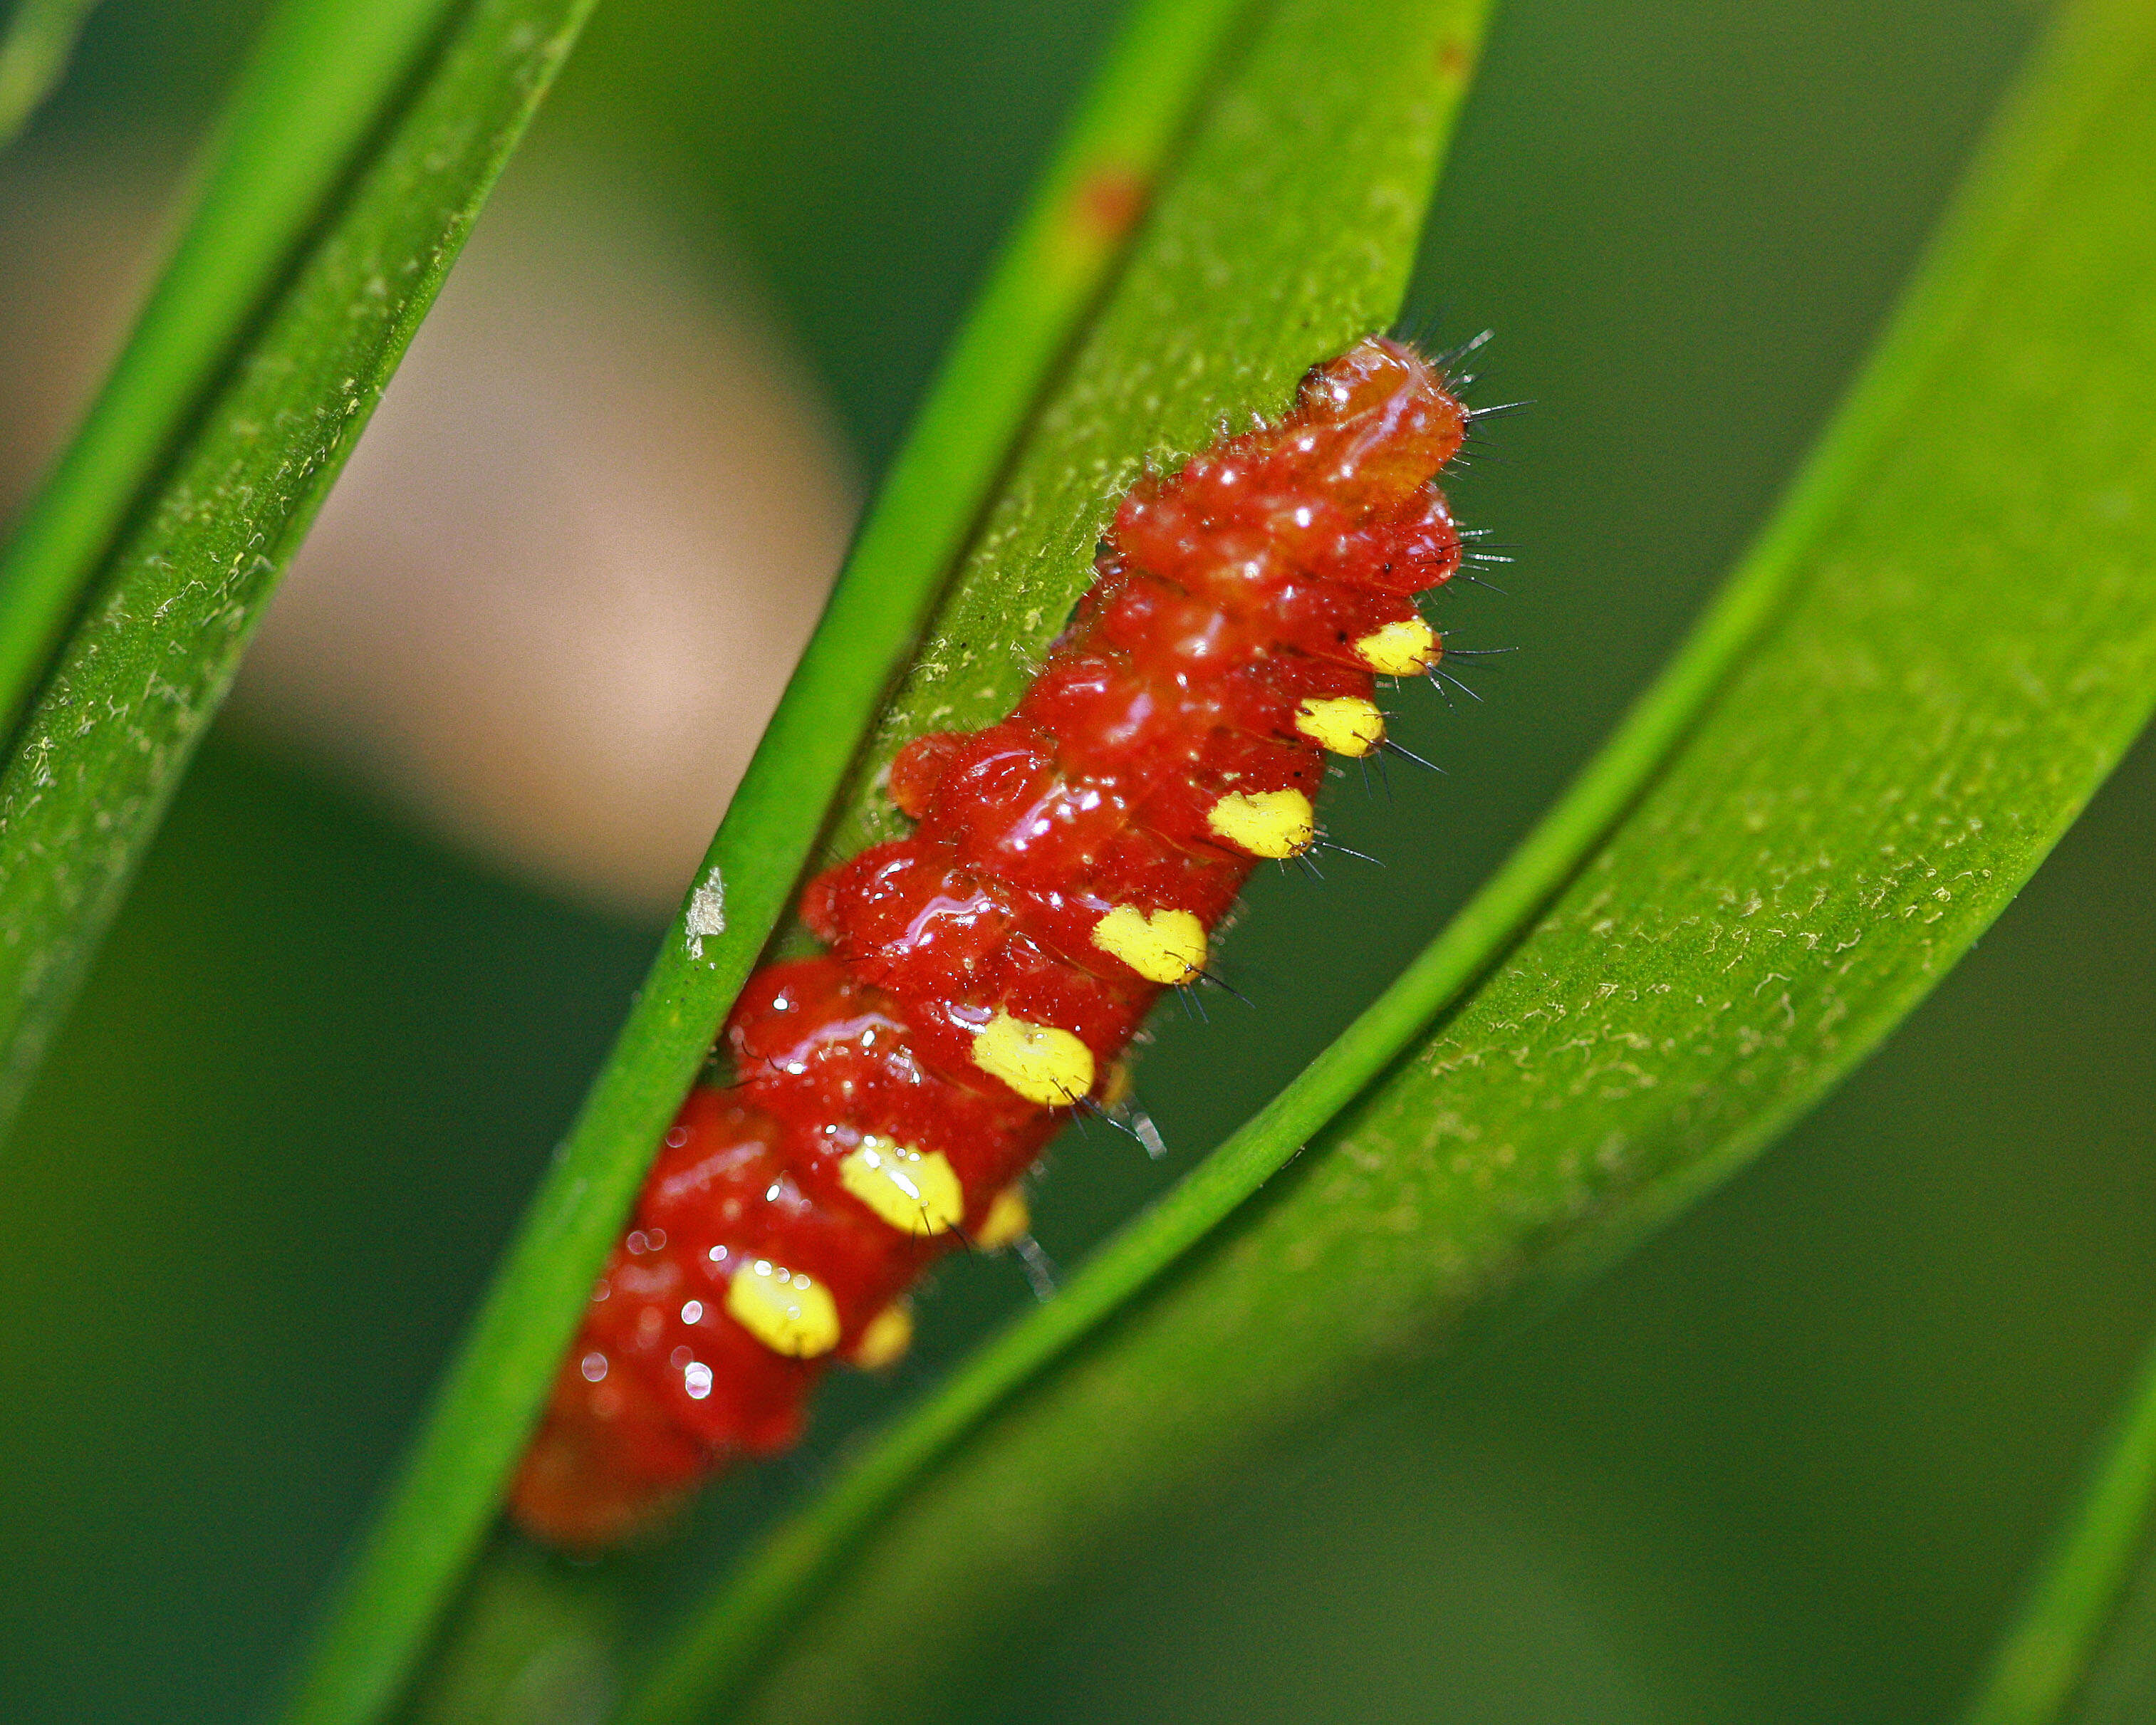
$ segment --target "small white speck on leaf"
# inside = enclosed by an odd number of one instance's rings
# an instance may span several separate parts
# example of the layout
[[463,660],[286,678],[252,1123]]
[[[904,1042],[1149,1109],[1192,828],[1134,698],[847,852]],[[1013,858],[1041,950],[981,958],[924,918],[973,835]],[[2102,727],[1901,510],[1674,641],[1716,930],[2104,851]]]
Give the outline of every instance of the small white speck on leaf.
[[726,931],[724,884],[720,870],[715,865],[706,878],[692,892],[684,922],[689,955],[693,961],[703,958],[703,939],[721,935]]

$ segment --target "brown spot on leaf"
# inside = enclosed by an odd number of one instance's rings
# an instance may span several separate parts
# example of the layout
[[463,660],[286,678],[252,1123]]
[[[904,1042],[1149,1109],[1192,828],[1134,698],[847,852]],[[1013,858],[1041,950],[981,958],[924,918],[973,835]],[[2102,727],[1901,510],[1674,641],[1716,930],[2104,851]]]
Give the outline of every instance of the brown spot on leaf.
[[1074,214],[1089,237],[1101,243],[1112,244],[1122,239],[1133,227],[1144,209],[1152,187],[1145,177],[1128,170],[1111,168],[1096,171],[1081,182],[1073,200]]

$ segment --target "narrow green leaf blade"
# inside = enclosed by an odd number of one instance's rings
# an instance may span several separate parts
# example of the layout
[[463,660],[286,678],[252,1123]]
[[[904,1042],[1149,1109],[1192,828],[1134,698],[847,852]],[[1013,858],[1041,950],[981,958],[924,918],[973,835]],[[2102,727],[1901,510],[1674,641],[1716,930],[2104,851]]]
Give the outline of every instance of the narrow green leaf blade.
[[[268,118],[305,110],[305,91],[325,84],[340,125],[315,126],[299,150],[337,183],[334,200],[307,199],[296,172],[272,176],[260,228],[249,231],[234,204],[251,172],[228,163],[80,443],[27,527],[31,562],[54,570],[96,553],[91,517],[133,516],[88,613],[64,644],[0,780],[0,1119],[17,1103],[194,749],[221,701],[264,605],[443,280],[487,193],[572,43],[592,0],[479,0],[422,18],[413,8],[309,0],[275,24],[227,128],[229,149],[275,153]],[[347,48],[382,80],[364,127],[349,78],[321,67]],[[182,375],[217,382],[198,415],[182,405]],[[331,132],[369,146],[362,162],[331,161]],[[391,16],[403,19],[404,59],[387,54]],[[295,229],[311,240],[295,264],[280,248]],[[153,452],[140,433],[157,425],[170,444]],[[202,257],[229,238],[235,256]],[[235,321],[253,325],[229,353]],[[242,311],[267,295],[259,320]]]
[[[178,441],[213,390],[228,381],[237,345],[276,291],[293,259],[327,218],[360,151],[405,101],[418,59],[464,5],[463,0],[292,0],[273,16],[226,109],[187,226],[84,426],[21,519],[0,558],[0,725],[20,713],[74,613],[105,570],[105,557],[127,522],[146,516],[155,477],[178,458]],[[31,0],[20,21],[20,77],[57,75],[54,43],[84,6]]]
[[850,553],[829,603],[624,1027],[513,1242],[386,1500],[362,1537],[307,1656],[285,1717],[312,1725],[377,1717],[409,1676],[488,1527],[598,1270],[666,1128],[790,896],[831,801],[1068,342],[1124,256],[1131,222],[1180,141],[1201,93],[1217,76],[1246,0],[1147,0],[1133,11],[963,331]]
[[1964,1725],[2129,1725],[2156,1708],[2156,1351],[2151,1351],[2127,1398],[2123,1418],[2081,1502],[2041,1568],[2020,1619],[1996,1652],[1964,1718]]
[[76,44],[98,0],[18,0],[0,36],[0,150],[15,140],[64,75]]
[[[1751,1154],[1872,1049],[2009,901],[2120,756],[2156,701],[2156,25],[2143,8],[2111,0],[2070,10],[1996,129],[1892,331],[1782,511],[1686,649],[1566,799],[1466,914],[1335,1048],[1198,1173],[1106,1248],[1058,1299],[981,1354],[698,1614],[634,1717],[684,1717],[737,1681],[809,1587],[850,1559],[738,1717],[800,1718],[836,1707],[872,1671],[883,1717],[947,1710],[979,1656],[1101,1543],[1173,1510],[1380,1362],[1448,1338],[1520,1290],[1570,1281]],[[1309,1138],[1309,1153],[1168,1279],[1160,1275]]]
[[30,675],[85,581],[95,590],[21,725],[0,780],[0,1125],[12,1118],[182,773],[227,691],[253,629],[593,0],[480,0],[458,7],[299,0],[274,21],[236,95],[202,203],[111,378],[11,545],[0,597],[0,677]]

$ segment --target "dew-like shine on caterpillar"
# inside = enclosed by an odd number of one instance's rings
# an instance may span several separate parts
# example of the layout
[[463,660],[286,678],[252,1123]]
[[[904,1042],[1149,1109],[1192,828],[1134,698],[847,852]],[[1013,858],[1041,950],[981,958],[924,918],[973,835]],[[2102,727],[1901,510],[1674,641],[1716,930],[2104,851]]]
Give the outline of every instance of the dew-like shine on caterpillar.
[[1281,420],[1220,441],[1124,497],[1101,547],[1093,583],[1012,714],[979,732],[921,737],[893,762],[888,792],[915,829],[817,876],[801,906],[825,954],[767,966],[750,980],[723,1032],[737,1081],[688,1096],[601,1280],[513,1489],[512,1512],[528,1532],[573,1548],[603,1547],[663,1520],[695,1486],[730,1461],[790,1445],[815,1378],[835,1358],[874,1367],[903,1353],[911,1331],[906,1293],[931,1261],[957,1246],[1007,1245],[1028,1226],[1019,1182],[1075,1107],[1114,1104],[1122,1051],[1163,989],[1198,980],[1215,928],[1260,860],[1291,858],[1313,845],[1326,756],[1365,757],[1385,740],[1376,682],[1435,670],[1443,648],[1414,600],[1458,572],[1462,540],[1434,478],[1460,448],[1472,419],[1439,363],[1393,340],[1373,336],[1307,373]]

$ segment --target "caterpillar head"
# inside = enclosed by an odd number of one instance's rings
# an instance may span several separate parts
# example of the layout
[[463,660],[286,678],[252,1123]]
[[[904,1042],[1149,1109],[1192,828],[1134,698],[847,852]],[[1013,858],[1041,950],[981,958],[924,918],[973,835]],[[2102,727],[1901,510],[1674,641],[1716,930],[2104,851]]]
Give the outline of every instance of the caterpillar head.
[[1469,414],[1429,361],[1410,347],[1383,336],[1371,336],[1336,358],[1312,368],[1302,380],[1291,424],[1317,432],[1324,459],[1321,482],[1338,500],[1375,512],[1404,506],[1456,453],[1465,439]]

